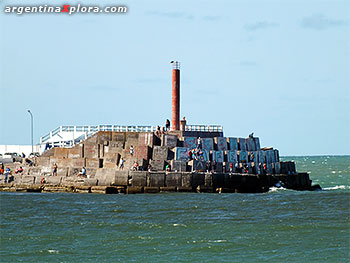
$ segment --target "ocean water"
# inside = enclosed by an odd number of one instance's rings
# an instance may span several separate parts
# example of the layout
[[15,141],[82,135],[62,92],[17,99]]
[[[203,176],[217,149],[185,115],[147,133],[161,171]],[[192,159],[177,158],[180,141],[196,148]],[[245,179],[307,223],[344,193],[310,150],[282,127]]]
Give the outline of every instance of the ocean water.
[[322,186],[324,190],[315,192],[290,190],[273,188],[270,192],[262,194],[217,194],[175,193],[131,195],[111,195],[56,193],[0,193],[1,208],[0,223],[0,262],[350,262],[350,156],[341,157],[323,156],[321,157],[285,157],[284,160],[294,160],[297,165],[297,170],[309,172],[314,183]]

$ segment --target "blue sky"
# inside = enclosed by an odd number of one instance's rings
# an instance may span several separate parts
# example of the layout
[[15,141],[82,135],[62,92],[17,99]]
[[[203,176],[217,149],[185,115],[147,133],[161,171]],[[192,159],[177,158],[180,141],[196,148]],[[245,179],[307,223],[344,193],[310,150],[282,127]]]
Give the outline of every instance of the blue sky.
[[350,91],[350,1],[344,1],[123,1],[79,1],[83,5],[125,5],[129,8],[127,14],[29,14],[17,15],[4,13],[4,6],[24,4],[29,5],[60,5],[64,3],[75,5],[75,1],[0,1],[0,87],[1,91],[0,144],[30,144],[30,117],[27,110],[31,109],[34,115],[34,140],[39,143],[39,138],[58,126],[80,124],[163,125],[166,118],[171,118],[171,71],[170,60],[181,61],[181,116],[186,116],[189,124],[223,124],[225,136],[246,136],[253,131],[260,137],[262,146],[272,146],[279,149],[282,155],[350,154]]

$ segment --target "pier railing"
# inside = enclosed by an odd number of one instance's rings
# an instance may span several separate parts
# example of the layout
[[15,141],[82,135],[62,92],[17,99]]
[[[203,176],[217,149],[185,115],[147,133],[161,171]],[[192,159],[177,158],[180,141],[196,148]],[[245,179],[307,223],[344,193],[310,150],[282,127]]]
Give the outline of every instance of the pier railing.
[[[40,145],[47,144],[53,146],[70,147],[77,143],[81,142],[94,134],[99,131],[105,131],[128,132],[154,132],[158,129],[156,126],[133,126],[111,125],[67,125],[63,126],[60,126],[40,138]],[[185,131],[210,132],[223,132],[223,127],[220,125],[185,125]]]

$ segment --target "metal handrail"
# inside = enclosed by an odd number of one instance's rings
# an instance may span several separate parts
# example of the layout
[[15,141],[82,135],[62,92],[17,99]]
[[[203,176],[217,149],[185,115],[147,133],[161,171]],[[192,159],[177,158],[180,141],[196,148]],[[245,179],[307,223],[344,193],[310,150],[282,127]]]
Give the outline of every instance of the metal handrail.
[[[47,142],[51,138],[60,132],[86,132],[90,136],[99,131],[105,131],[128,132],[152,132],[156,131],[156,126],[133,126],[111,125],[76,125],[78,126],[70,125],[66,125],[64,126],[60,126],[56,128],[52,131],[45,135],[40,138],[40,144]],[[185,125],[185,131],[209,132],[223,132],[223,126],[219,125]]]

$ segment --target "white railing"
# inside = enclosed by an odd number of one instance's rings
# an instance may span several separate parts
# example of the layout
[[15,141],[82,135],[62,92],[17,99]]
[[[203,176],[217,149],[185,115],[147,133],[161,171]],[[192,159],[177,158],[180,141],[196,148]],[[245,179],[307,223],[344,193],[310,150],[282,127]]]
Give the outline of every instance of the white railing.
[[223,126],[219,125],[186,125],[185,127],[185,131],[189,131],[206,132],[223,132]]
[[[132,126],[110,125],[66,125],[64,126],[60,126],[40,138],[40,144],[53,143],[57,143],[61,145],[73,145],[82,141],[99,131],[105,131],[128,132],[155,132],[158,127],[152,126]],[[185,131],[210,132],[223,132],[223,127],[220,125],[185,125]],[[62,134],[66,134],[71,132],[72,136],[68,136],[70,140],[64,140],[61,136]],[[53,139],[54,136],[62,138],[63,139]]]

